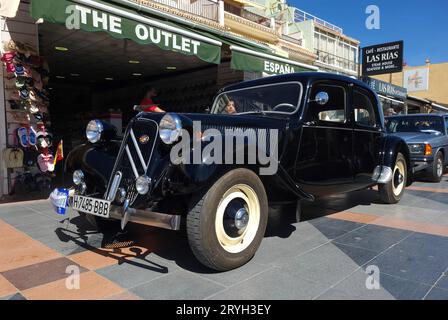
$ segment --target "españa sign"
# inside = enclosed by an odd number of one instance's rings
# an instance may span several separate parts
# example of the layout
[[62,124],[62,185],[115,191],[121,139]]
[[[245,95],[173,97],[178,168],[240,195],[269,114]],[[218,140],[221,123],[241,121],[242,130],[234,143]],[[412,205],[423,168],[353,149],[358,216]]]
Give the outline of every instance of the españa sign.
[[69,1],[65,0],[33,0],[31,7],[31,16],[36,20],[41,18],[49,22],[63,24],[69,29],[79,29],[91,32],[103,31],[118,39],[129,39],[143,45],[155,45],[164,50],[179,52],[186,55],[194,55],[207,62],[219,64],[221,52],[220,42],[193,32],[175,24],[143,16],[131,10],[120,8],[100,1],[84,0]]
[[301,66],[276,60],[275,58],[271,59],[261,57],[242,52],[236,50],[232,50],[231,68],[237,70],[253,72],[264,72],[268,74],[286,74],[293,73],[301,71],[308,71],[312,70]]

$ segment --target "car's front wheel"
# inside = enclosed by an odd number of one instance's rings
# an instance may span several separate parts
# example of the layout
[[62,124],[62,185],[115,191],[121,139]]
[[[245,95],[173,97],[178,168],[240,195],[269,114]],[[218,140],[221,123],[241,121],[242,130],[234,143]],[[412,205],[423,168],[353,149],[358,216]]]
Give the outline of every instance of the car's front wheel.
[[443,154],[440,152],[438,152],[435,157],[433,163],[432,168],[431,166],[430,171],[428,177],[431,182],[440,182],[442,178],[444,171],[444,167]]
[[406,185],[408,177],[407,176],[407,165],[404,155],[398,152],[396,159],[394,167],[392,173],[392,180],[385,184],[380,184],[378,187],[381,200],[385,203],[390,204],[395,204],[399,202],[405,190]]
[[207,267],[220,271],[224,271],[236,268],[245,264],[253,257],[263,238],[266,229],[268,214],[268,205],[267,196],[263,184],[257,175],[248,169],[236,169],[222,176],[193,207],[187,217],[187,233],[190,246],[197,259]]

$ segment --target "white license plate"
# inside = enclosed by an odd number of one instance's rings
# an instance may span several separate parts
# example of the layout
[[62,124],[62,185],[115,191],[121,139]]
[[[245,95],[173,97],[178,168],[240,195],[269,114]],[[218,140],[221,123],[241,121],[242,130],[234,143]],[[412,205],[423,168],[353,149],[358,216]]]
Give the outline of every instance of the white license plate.
[[110,205],[110,201],[88,197],[78,195],[74,195],[72,205],[73,209],[81,212],[90,214],[98,216],[105,218],[109,218]]

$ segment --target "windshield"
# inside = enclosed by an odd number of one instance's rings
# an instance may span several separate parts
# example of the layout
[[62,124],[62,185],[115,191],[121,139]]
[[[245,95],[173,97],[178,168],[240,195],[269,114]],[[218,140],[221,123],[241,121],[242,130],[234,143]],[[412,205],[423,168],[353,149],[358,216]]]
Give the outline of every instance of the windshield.
[[293,83],[283,83],[260,86],[225,92],[221,93],[215,100],[211,113],[214,114],[235,114],[260,113],[271,112],[289,114],[294,113],[298,108],[302,92],[302,87],[301,83],[295,82]]
[[386,123],[387,131],[391,133],[402,132],[413,132],[436,133],[444,133],[444,127],[442,118],[436,117],[418,116],[413,117],[394,117],[386,118]]

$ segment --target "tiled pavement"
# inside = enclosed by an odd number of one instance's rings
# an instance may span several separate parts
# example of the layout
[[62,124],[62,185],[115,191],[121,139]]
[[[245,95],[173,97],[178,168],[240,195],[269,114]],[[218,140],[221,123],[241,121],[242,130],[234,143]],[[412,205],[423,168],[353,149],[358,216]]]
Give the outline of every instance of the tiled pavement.
[[[102,233],[94,232],[74,211],[63,217],[54,214],[46,201],[25,202],[0,206],[0,299],[448,299],[448,175],[438,184],[417,182],[409,188],[399,205],[385,205],[380,203],[376,191],[368,190],[322,199],[305,207],[304,223],[292,223],[292,214],[287,209],[280,212],[273,208],[270,213],[270,225],[260,249],[252,261],[239,269],[223,273],[214,273],[197,263],[188,246],[186,236],[180,233],[129,224],[127,232],[121,233],[118,225],[113,223]],[[67,278],[66,267],[75,265],[80,269],[80,289],[69,290],[66,286]],[[380,272],[380,288],[368,290],[366,286],[367,276],[365,269],[370,266],[377,266]]]

